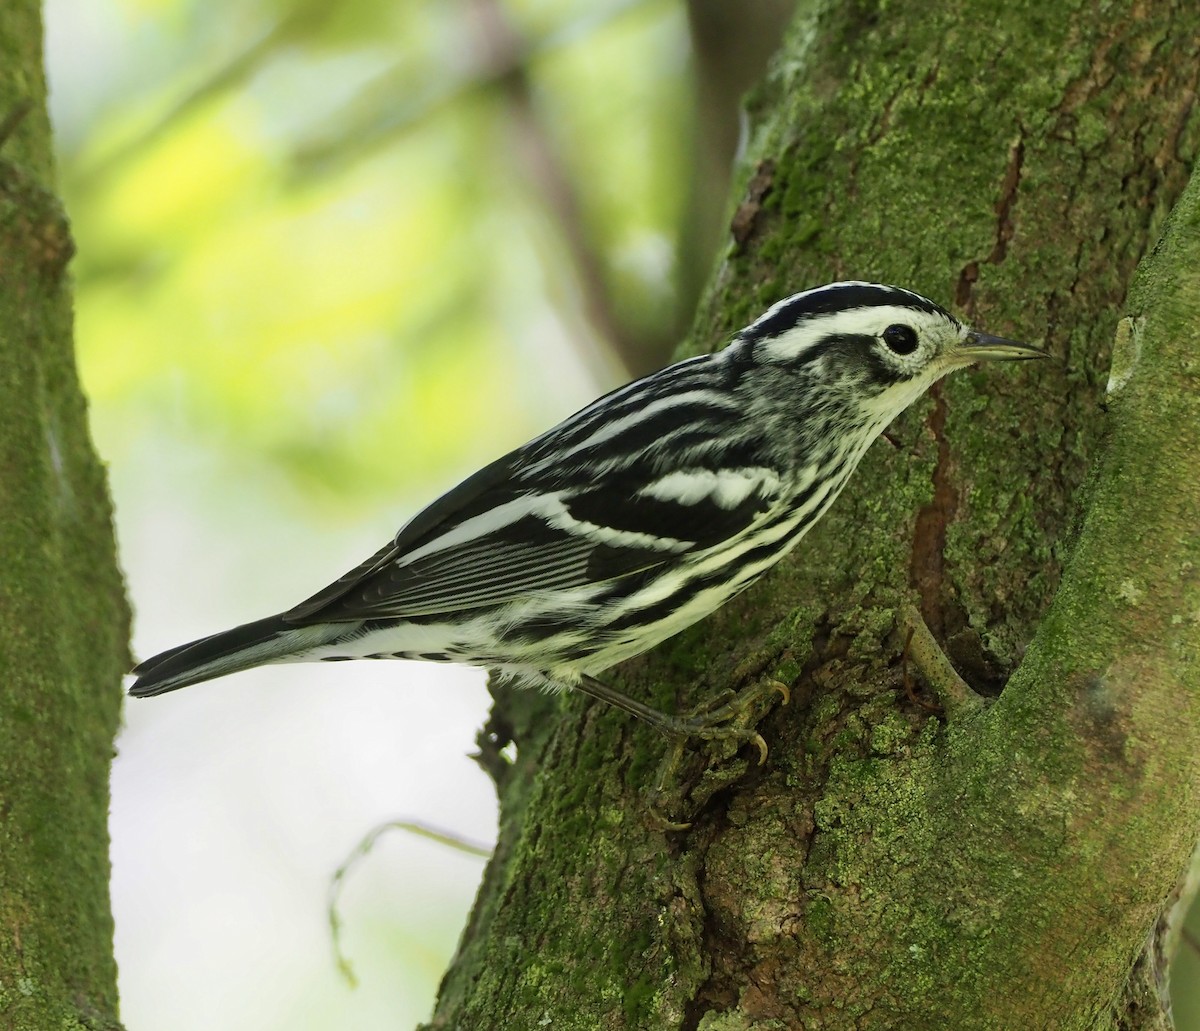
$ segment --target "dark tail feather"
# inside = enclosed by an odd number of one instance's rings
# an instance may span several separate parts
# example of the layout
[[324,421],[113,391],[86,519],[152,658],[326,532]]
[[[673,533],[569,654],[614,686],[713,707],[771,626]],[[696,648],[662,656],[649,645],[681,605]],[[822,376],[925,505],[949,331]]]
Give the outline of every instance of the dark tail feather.
[[133,697],[153,696],[252,667],[280,660],[326,643],[345,633],[350,627],[327,624],[296,626],[277,615],[250,623],[167,650],[139,664],[133,671],[139,678],[128,691]]

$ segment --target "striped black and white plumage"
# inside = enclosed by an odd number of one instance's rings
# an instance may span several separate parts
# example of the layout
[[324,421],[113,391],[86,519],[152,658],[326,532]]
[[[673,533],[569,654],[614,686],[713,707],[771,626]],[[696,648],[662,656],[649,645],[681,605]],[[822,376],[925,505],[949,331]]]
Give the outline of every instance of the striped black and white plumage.
[[799,293],[775,305],[719,352],[685,360],[613,391],[461,483],[410,520],[390,543],[341,579],[287,612],[171,649],[140,664],[132,695],[154,695],[265,663],[391,657],[480,665],[532,686],[577,686],[621,705],[630,700],[594,689],[595,675],[679,632],[739,593],[788,552],[837,497],[868,446],[895,416],[945,373],[982,359],[1015,359],[1041,356],[1034,348],[970,331],[947,311],[920,295],[894,287],[845,281]]

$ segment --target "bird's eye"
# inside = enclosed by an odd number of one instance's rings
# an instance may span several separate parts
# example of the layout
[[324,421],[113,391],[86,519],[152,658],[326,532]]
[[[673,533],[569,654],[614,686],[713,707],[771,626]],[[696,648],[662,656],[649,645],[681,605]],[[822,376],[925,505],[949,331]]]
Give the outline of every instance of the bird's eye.
[[910,355],[917,349],[919,341],[916,331],[910,326],[902,324],[894,324],[887,327],[882,334],[882,338],[889,350],[898,355]]

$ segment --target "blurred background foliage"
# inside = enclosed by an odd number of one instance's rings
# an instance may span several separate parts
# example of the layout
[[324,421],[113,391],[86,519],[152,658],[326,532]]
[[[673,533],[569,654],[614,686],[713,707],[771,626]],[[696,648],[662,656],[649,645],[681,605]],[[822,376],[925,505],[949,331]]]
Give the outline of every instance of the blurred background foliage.
[[[738,47],[691,44],[705,32],[727,42],[727,5],[653,0],[486,0],[382,2],[98,0],[57,67],[54,85],[64,193],[81,247],[77,261],[80,361],[99,419],[119,410],[121,423],[98,429],[114,462],[131,442],[165,431],[218,449],[249,468],[260,462],[296,481],[314,506],[353,510],[395,496],[399,480],[431,478],[472,463],[483,440],[494,450],[524,439],[602,388],[664,363],[687,321],[718,242],[741,89],[759,73],[790,6],[778,0],[738,6]],[[718,54],[700,115],[695,53]]]
[[[777,44],[795,0],[124,0],[46,0],[47,46],[62,188],[76,237],[77,350],[98,446],[110,466],[124,563],[139,616],[134,648],[142,654],[295,602],[358,561],[435,493],[622,380],[667,362],[725,237],[730,168],[739,136],[740,100]],[[322,906],[328,877],[370,825],[400,813],[487,841],[495,814],[489,784],[462,757],[483,717],[482,680],[441,690],[371,665],[339,672],[336,690],[309,671],[255,671],[154,707],[131,706],[113,779],[114,904],[125,1019],[130,1029],[405,1027],[427,1015],[478,878],[479,864],[428,843],[381,845],[388,862],[347,882],[342,915],[364,989],[351,994],[331,959]],[[1200,952],[1190,944],[1175,966],[1178,1026],[1199,1027]]]

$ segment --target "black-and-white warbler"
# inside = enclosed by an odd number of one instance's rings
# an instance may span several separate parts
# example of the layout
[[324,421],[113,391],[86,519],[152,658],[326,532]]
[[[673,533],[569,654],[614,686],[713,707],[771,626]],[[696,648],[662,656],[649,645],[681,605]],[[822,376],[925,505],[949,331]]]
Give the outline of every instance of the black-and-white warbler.
[[696,722],[665,715],[609,688],[596,675],[648,649],[707,615],[747,587],[790,550],[837,497],[865,451],[890,421],[944,374],[978,361],[1044,357],[1032,346],[972,331],[937,304],[915,293],[891,286],[844,281],[799,293],[776,304],[719,352],[685,360],[610,392],[540,436],[477,472],[412,518],[386,546],[338,581],[288,611],[168,650],[138,665],[131,695],[151,696],[267,663],[358,658],[404,658],[482,666],[529,686],[580,688],[669,731],[689,731]]

